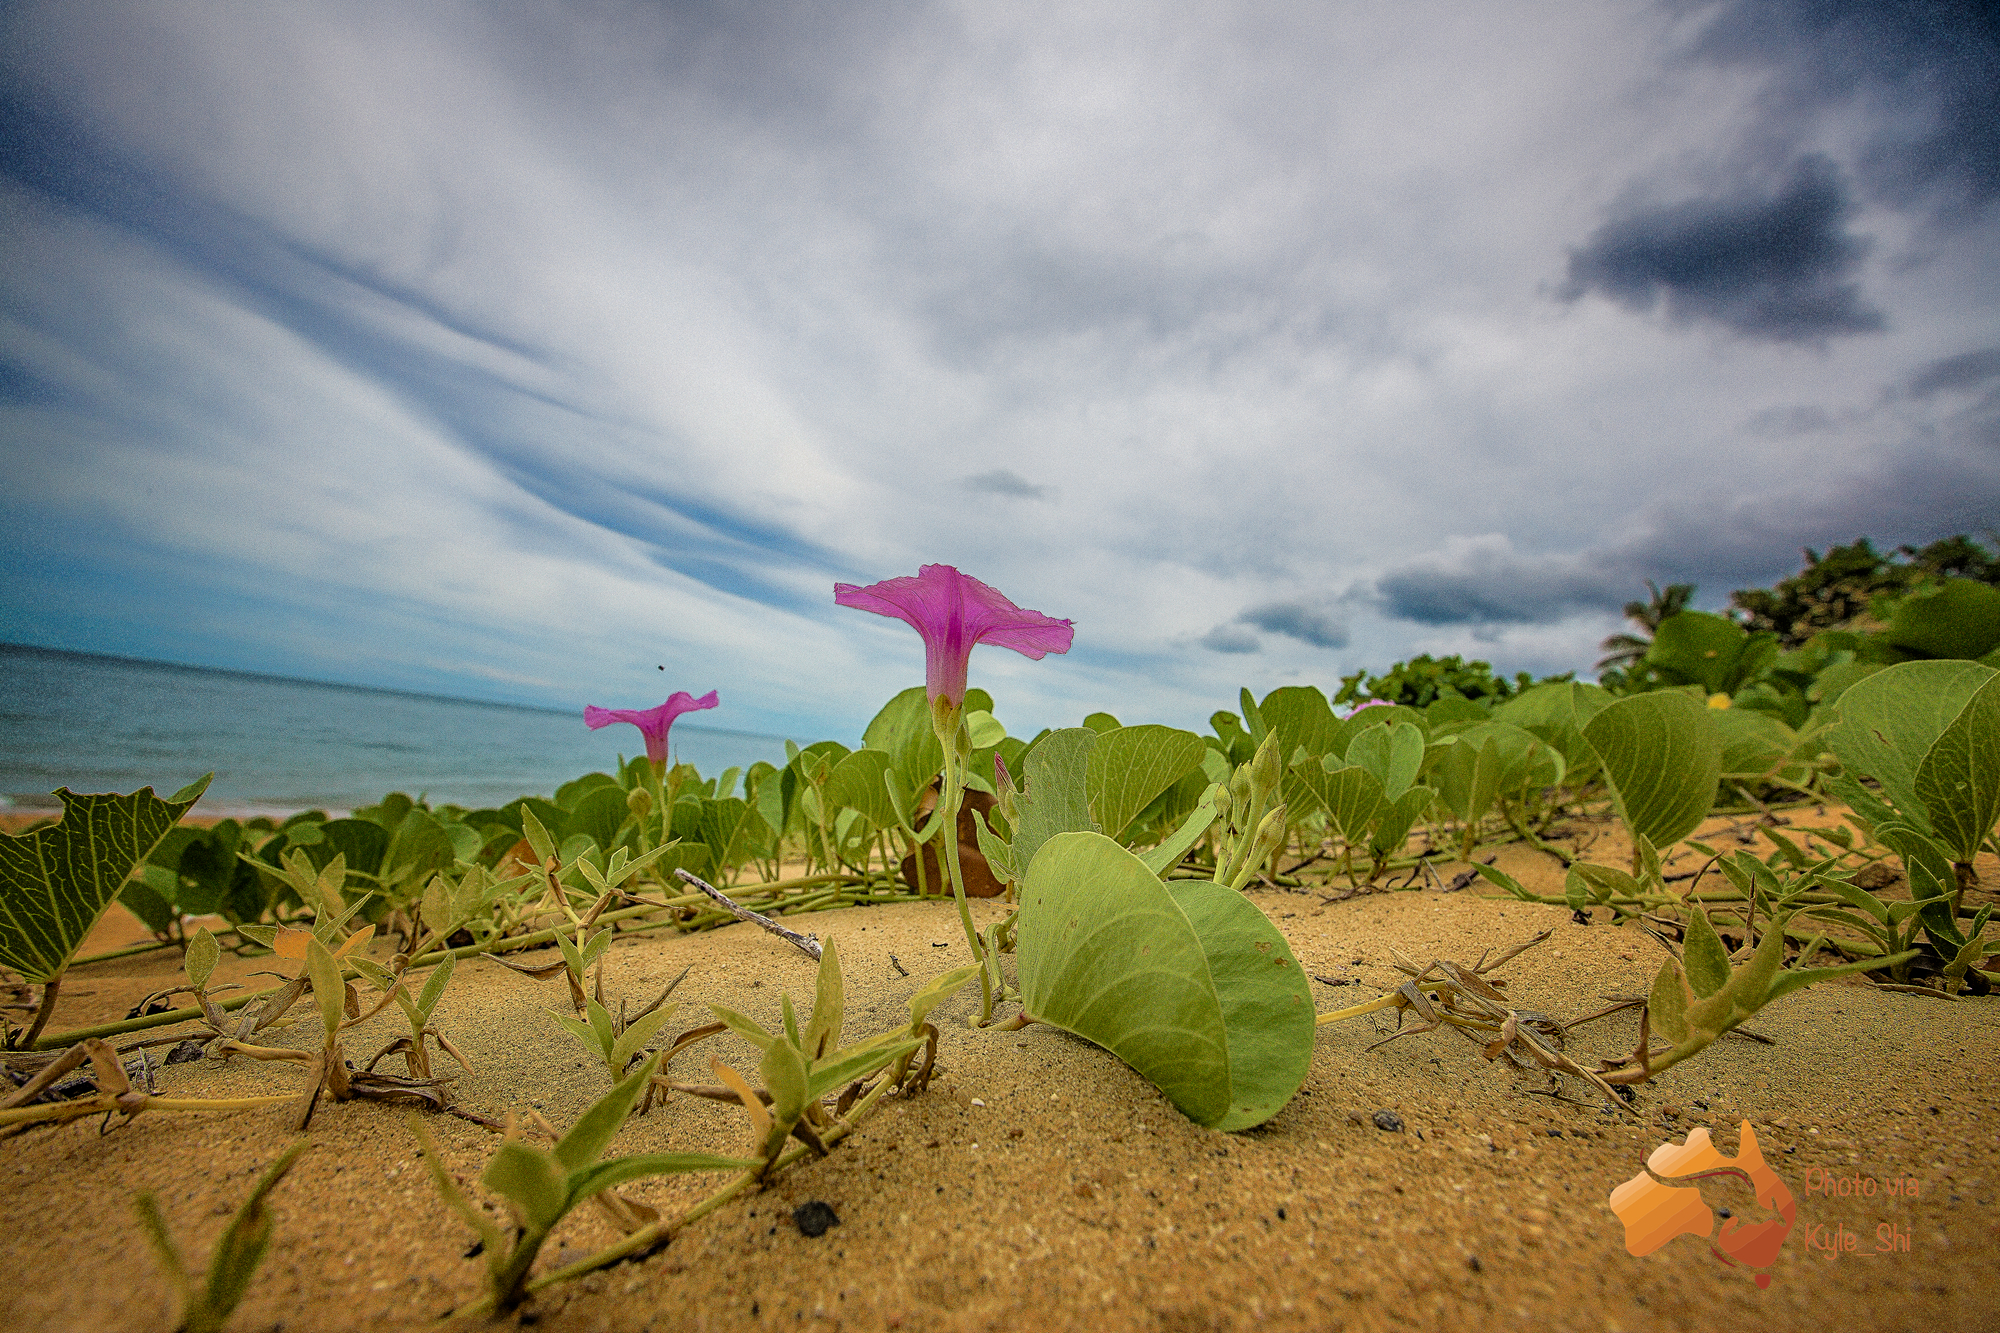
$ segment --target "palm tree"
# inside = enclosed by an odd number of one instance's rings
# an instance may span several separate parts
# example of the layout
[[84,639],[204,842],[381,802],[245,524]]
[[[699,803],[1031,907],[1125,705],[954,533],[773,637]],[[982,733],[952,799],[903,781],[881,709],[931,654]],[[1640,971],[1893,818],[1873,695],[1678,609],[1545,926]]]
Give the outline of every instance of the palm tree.
[[1670,584],[1663,590],[1648,579],[1646,584],[1651,594],[1649,602],[1627,602],[1623,609],[1626,617],[1648,631],[1644,636],[1621,632],[1606,638],[1599,647],[1608,654],[1595,664],[1600,673],[1608,668],[1624,668],[1641,660],[1652,646],[1652,637],[1664,619],[1687,609],[1696,589],[1694,584]]

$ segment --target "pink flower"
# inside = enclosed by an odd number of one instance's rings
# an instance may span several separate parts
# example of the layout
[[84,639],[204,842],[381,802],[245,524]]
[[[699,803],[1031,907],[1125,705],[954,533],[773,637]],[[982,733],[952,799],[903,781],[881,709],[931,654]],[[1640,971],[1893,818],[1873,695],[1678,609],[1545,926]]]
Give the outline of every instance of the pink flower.
[[866,587],[835,584],[836,604],[903,619],[922,635],[926,650],[927,693],[932,702],[944,697],[955,708],[962,705],[967,686],[967,667],[971,649],[981,641],[1007,647],[1037,661],[1049,653],[1065,654],[1073,641],[1073,623],[1020,608],[998,591],[948,565],[925,565],[917,576],[892,578]]
[[628,723],[638,726],[645,738],[648,758],[657,766],[664,766],[668,753],[668,735],[675,718],[686,712],[716,708],[719,704],[718,692],[713,690],[698,700],[684,691],[677,691],[658,707],[646,710],[609,710],[593,706],[585,707],[584,718],[587,726],[594,730],[615,723]]
[[1351,718],[1367,708],[1394,706],[1394,701],[1377,699],[1371,699],[1356,705],[1346,714],[1344,718]]

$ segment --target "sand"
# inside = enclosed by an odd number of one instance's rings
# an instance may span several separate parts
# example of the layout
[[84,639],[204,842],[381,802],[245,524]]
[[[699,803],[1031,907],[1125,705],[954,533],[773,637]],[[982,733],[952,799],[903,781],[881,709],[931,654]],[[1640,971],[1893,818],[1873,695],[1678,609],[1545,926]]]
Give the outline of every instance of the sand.
[[[1296,1100],[1261,1129],[1228,1135],[1194,1126],[1126,1066],[1086,1042],[1041,1026],[1004,1034],[969,1029],[976,995],[945,1006],[939,1076],[923,1097],[889,1103],[846,1143],[692,1225],[665,1250],[536,1297],[519,1321],[543,1329],[967,1329],[1214,1330],[1855,1328],[1965,1331],[2000,1328],[2000,998],[1931,999],[1848,980],[1805,990],[1752,1020],[1774,1046],[1729,1038],[1640,1091],[1634,1119],[1582,1085],[1493,1063],[1451,1031],[1409,1036],[1370,1051],[1395,1025],[1392,1013],[1320,1029],[1310,1075]],[[153,1113],[104,1135],[93,1120],[0,1141],[7,1224],[0,1242],[0,1328],[168,1330],[173,1300],[130,1211],[135,1191],[153,1189],[184,1247],[203,1262],[229,1214],[290,1137],[276,1109],[207,1116]],[[309,1131],[314,1146],[272,1197],[276,1241],[230,1326],[233,1330],[418,1328],[479,1293],[483,1264],[465,1254],[473,1237],[435,1195],[400,1109],[324,1102]],[[1501,969],[1518,1003],[1571,1018],[1648,985],[1661,948],[1636,928],[1574,923],[1567,910],[1430,890],[1339,896],[1261,888],[1250,895],[1290,940],[1328,1011],[1398,984],[1390,953],[1465,961],[1547,929],[1554,937]],[[1735,1152],[1743,1119],[1798,1202],[1798,1220],[1762,1291],[1692,1235],[1635,1258],[1606,1200],[1656,1146],[1708,1125],[1723,1152]],[[564,1126],[610,1081],[548,1014],[564,992],[483,960],[463,964],[436,1018],[477,1069],[455,1085],[460,1104],[489,1116],[530,1105]],[[815,965],[770,934],[742,925],[685,937],[664,930],[622,936],[609,952],[607,991],[646,999],[686,966],[674,1031],[705,1021],[712,1000],[776,1024],[781,992],[809,1003]],[[815,913],[803,927],[838,939],[848,983],[848,1036],[902,1022],[908,995],[968,954],[948,902]],[[112,1019],[178,973],[169,950],[73,971],[54,1027]],[[627,1126],[613,1151],[743,1148],[741,1111],[682,1097]],[[297,1069],[242,1061],[177,1065],[160,1072],[160,1091],[193,1097],[292,1091]],[[496,1139],[474,1123],[429,1117],[453,1171],[474,1182]],[[543,1270],[581,1256],[617,1235],[593,1208],[570,1217],[544,1252]],[[628,1195],[671,1211],[702,1197],[718,1178],[683,1177],[634,1183]],[[1638,1028],[1628,1013],[1581,1030],[1573,1051],[1629,1052]],[[1547,893],[1561,886],[1556,861],[1517,845],[1499,863]],[[391,1010],[346,1037],[356,1063],[403,1029]],[[816,1199],[840,1219],[818,1238],[802,1235],[792,1210]],[[751,1070],[750,1047],[730,1036],[700,1047]],[[1709,1202],[1749,1206],[1747,1188],[1710,1181]],[[90,947],[135,931],[114,914]],[[705,1082],[706,1054],[674,1067]],[[270,966],[225,958],[225,977]],[[1615,832],[1591,849],[1615,865]],[[1980,863],[1983,885],[2000,885],[2000,865]]]

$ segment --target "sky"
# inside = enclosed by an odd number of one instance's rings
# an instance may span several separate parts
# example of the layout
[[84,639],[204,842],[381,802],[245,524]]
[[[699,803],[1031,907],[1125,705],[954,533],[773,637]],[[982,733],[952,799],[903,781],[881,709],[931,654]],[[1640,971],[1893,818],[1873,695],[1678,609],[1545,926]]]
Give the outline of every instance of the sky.
[[674,689],[721,692],[713,726],[852,742],[882,701],[924,677],[920,640],[900,622],[834,606],[832,591],[947,563],[1076,628],[1073,650],[1038,662],[983,646],[970,673],[1019,735],[1094,712],[1197,728],[1238,696],[1451,652],[1534,673],[1590,668],[1646,580],[1696,582],[1704,608],[1798,570],[1802,551],[1869,536],[1881,547],[2000,527],[2000,27],[1990,4],[1880,0],[1413,0],[1409,3],[465,3],[62,1],[0,7],[0,640],[558,707],[649,707]]

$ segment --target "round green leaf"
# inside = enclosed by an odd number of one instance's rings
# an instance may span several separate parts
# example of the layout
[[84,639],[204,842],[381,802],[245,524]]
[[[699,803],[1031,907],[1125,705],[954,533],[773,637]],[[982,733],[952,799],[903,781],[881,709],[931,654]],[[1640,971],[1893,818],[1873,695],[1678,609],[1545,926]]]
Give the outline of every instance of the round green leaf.
[[1026,874],[1017,951],[1023,1000],[1028,1016],[1071,1032],[1108,1049],[1153,1083],[1188,1117],[1203,1125],[1234,1129],[1261,1123],[1285,1104],[1303,1078],[1313,1042],[1312,1010],[1297,964],[1274,929],[1248,901],[1220,886],[1171,891],[1135,856],[1099,833],[1060,833],[1044,843]]
[[1662,849],[1691,834],[1712,806],[1721,774],[1722,740],[1707,708],[1689,695],[1675,692],[1654,692],[1621,699],[1598,712],[1582,730],[1597,754],[1621,816],[1630,831]]

